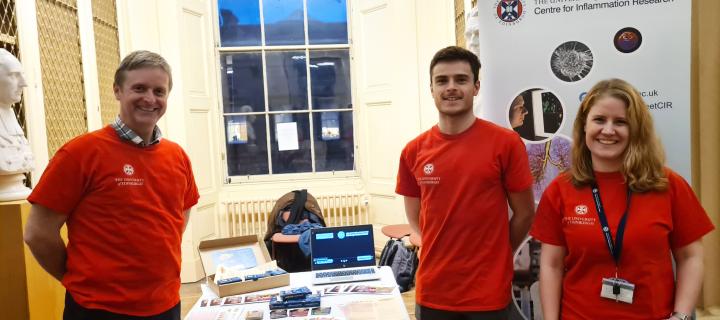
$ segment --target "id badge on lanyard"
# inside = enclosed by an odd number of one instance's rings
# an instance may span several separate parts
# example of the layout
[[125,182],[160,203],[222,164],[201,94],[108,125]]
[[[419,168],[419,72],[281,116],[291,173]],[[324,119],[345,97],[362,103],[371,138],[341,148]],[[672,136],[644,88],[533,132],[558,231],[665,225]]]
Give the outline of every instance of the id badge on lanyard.
[[626,303],[632,304],[634,295],[635,285],[629,281],[618,277],[618,273],[624,234],[627,218],[629,212],[632,193],[628,186],[627,193],[627,201],[625,210],[618,226],[617,234],[614,241],[600,197],[598,184],[592,183],[592,192],[595,204],[601,225],[606,245],[615,263],[616,268],[615,273],[615,277],[609,278],[602,278],[602,283],[600,297]]

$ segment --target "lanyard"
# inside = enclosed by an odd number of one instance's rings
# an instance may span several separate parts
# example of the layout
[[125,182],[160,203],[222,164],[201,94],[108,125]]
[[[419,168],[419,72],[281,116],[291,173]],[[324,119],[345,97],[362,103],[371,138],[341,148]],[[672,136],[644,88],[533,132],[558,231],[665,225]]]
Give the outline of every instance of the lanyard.
[[612,235],[602,203],[599,192],[599,187],[596,183],[592,183],[592,192],[596,208],[600,221],[606,244],[610,253],[614,260],[617,267],[619,265],[626,222],[630,207],[632,192],[628,186],[627,191],[627,201],[625,210],[619,224],[615,241],[613,241]]

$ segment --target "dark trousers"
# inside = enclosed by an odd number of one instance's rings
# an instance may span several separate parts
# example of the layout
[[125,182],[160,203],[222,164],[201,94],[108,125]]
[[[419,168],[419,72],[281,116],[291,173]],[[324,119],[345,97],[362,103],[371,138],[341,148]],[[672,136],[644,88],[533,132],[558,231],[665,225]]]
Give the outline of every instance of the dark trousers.
[[415,316],[417,320],[509,320],[509,313],[508,308],[494,311],[451,311],[435,309],[416,304],[415,309]]
[[170,309],[160,314],[146,317],[142,317],[118,314],[102,310],[85,308],[76,303],[70,294],[66,292],[65,299],[65,307],[63,316],[63,320],[179,320],[181,311],[180,302]]

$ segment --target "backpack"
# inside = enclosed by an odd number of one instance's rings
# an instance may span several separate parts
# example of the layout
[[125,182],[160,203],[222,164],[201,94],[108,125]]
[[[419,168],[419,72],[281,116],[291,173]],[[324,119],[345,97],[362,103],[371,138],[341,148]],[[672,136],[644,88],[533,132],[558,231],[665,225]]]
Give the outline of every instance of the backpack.
[[390,238],[387,242],[382,251],[379,262],[379,266],[390,266],[396,281],[399,287],[400,292],[405,292],[409,290],[413,287],[416,272],[418,264],[417,250],[407,248],[401,239]]
[[[289,224],[297,224],[306,217],[310,217],[311,222],[319,223],[323,226],[326,226],[322,213],[316,199],[304,189],[289,192],[278,199],[275,204],[268,219],[267,231],[264,238],[265,243],[272,258],[277,261],[279,267],[288,272],[310,271],[310,259],[300,249],[297,243],[274,243],[272,240],[273,235],[282,231],[283,227]],[[289,210],[290,214],[287,220],[283,219],[283,212]]]

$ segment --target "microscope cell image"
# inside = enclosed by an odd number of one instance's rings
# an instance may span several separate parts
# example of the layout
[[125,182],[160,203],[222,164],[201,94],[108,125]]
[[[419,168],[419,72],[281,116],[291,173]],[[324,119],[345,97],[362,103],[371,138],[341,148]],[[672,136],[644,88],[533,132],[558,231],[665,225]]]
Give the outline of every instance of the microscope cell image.
[[586,77],[592,68],[594,60],[593,55],[588,46],[580,42],[574,41],[569,41],[559,45],[553,52],[550,61],[552,72],[561,80],[567,82],[573,82],[578,81]]

